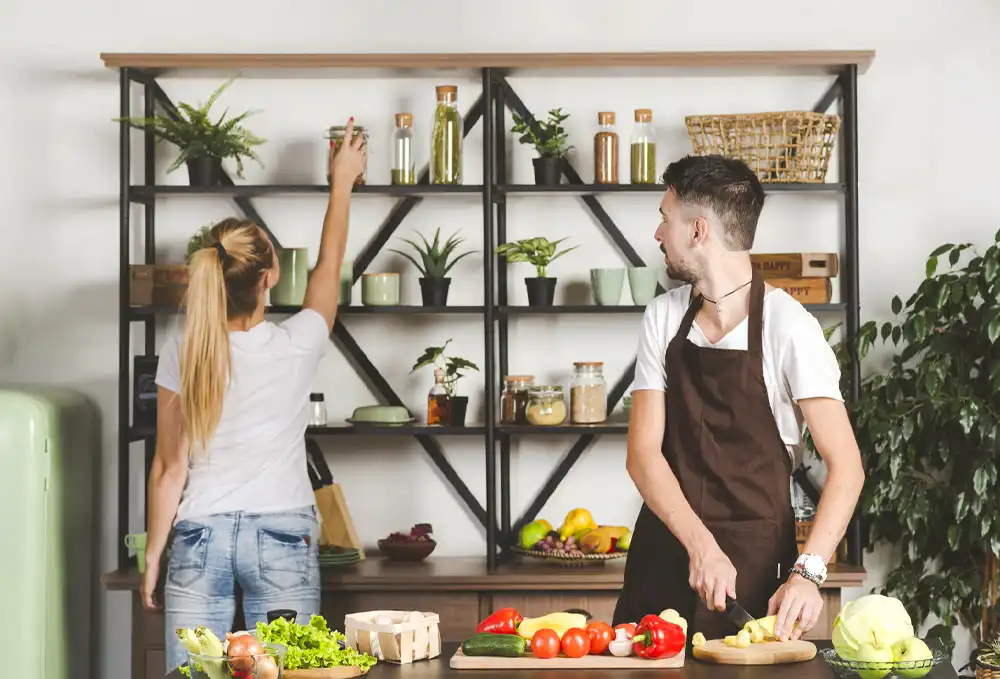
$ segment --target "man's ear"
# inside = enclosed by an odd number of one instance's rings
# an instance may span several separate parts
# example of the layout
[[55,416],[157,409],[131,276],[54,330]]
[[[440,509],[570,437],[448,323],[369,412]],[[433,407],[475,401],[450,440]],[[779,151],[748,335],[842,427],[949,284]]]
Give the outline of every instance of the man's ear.
[[707,219],[703,216],[698,216],[693,220],[691,230],[691,247],[703,244],[708,240],[710,226]]

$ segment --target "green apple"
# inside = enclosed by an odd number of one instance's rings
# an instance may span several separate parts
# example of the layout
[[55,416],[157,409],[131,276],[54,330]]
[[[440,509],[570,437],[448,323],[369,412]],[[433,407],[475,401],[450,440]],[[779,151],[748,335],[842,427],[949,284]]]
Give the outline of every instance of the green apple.
[[[910,637],[896,642],[892,647],[895,662],[918,662],[930,660],[933,656],[932,652],[924,641],[916,637]],[[931,666],[908,669],[898,669],[897,674],[908,679],[918,679],[928,674]]]
[[861,679],[882,679],[891,671],[894,660],[894,655],[891,647],[866,642],[858,647],[854,660],[874,665],[870,669],[856,671]]

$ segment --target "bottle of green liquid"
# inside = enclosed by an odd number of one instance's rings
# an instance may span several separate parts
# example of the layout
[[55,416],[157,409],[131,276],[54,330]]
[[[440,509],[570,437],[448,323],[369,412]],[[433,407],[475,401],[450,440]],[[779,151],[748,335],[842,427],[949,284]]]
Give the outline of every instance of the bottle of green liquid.
[[457,86],[436,86],[436,96],[437,100],[432,131],[430,178],[431,184],[462,184],[462,157],[463,125],[461,115],[457,108]]
[[656,184],[656,145],[655,136],[652,125],[652,109],[635,109],[635,125],[632,132],[631,141],[631,184]]

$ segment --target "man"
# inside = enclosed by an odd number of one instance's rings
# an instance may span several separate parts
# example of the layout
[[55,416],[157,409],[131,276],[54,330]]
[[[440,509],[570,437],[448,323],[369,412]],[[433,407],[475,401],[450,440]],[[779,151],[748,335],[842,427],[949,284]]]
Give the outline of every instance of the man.
[[[637,359],[627,450],[627,469],[644,501],[636,522],[622,590],[613,619],[616,625],[673,607],[689,620],[689,634],[700,631],[710,640],[739,631],[724,613],[728,598],[735,598],[754,617],[777,614],[775,633],[780,639],[796,639],[816,625],[823,605],[818,586],[855,509],[864,480],[860,456],[839,388],[840,368],[817,320],[786,292],[770,287],[751,266],[750,253],[765,194],[755,173],[742,162],[717,156],[688,157],[671,164],[663,175],[666,192],[660,204],[660,223],[654,235],[664,253],[669,277],[686,283],[654,299],[645,312]],[[798,558],[789,478],[801,455],[803,419],[829,471],[810,536]]]

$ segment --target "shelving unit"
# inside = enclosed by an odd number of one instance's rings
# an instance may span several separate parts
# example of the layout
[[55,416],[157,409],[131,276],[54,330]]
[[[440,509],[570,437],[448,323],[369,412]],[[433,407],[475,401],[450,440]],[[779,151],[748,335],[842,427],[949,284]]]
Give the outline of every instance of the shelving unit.
[[[413,208],[423,200],[478,194],[483,206],[483,306],[435,307],[343,307],[331,337],[388,405],[405,405],[355,340],[347,325],[351,316],[392,314],[481,316],[485,347],[486,421],[483,426],[451,427],[404,426],[356,428],[336,426],[309,428],[307,436],[369,435],[414,437],[485,528],[487,570],[493,573],[518,527],[534,518],[584,451],[598,436],[627,434],[627,424],[616,422],[584,426],[530,427],[498,424],[497,411],[503,377],[508,373],[509,321],[515,316],[553,314],[640,314],[642,306],[571,306],[544,308],[509,305],[505,262],[491,254],[507,238],[506,200],[510,195],[561,194],[580,199],[631,266],[643,263],[601,204],[600,195],[661,193],[661,185],[596,185],[586,183],[571,165],[563,171],[567,183],[557,186],[509,185],[504,164],[508,109],[529,120],[535,119],[506,78],[520,72],[557,77],[635,75],[668,75],[675,72],[818,73],[833,75],[833,83],[813,109],[822,112],[839,102],[843,120],[840,144],[842,180],[825,184],[767,184],[769,193],[825,194],[844,201],[845,238],[841,252],[841,303],[810,306],[814,312],[844,314],[848,341],[856,337],[859,324],[858,275],[857,80],[875,57],[872,51],[764,52],[549,53],[545,54],[101,54],[105,66],[119,70],[121,117],[130,116],[131,86],[138,83],[144,94],[144,115],[151,115],[158,104],[170,115],[177,109],[159,83],[160,77],[187,72],[228,75],[236,71],[247,77],[279,77],[296,73],[325,78],[349,73],[361,77],[477,74],[483,91],[463,116],[465,135],[481,121],[483,125],[483,185],[430,186],[426,166],[415,187],[366,185],[355,189],[358,195],[396,196],[397,202],[354,262],[355,282]],[[251,203],[252,197],[326,193],[327,185],[237,185],[227,175],[213,188],[156,185],[153,135],[144,134],[144,183],[132,185],[130,127],[120,124],[119,460],[119,535],[129,531],[128,501],[132,443],[144,442],[146,473],[154,451],[153,434],[132,429],[131,416],[132,323],[144,324],[145,336],[141,354],[156,354],[155,321],[162,310],[129,307],[128,284],[132,233],[130,212],[134,203],[144,208],[143,263],[155,264],[156,208],[161,199],[209,195],[233,200],[243,213],[266,229],[278,247],[281,243]],[[510,504],[510,445],[515,436],[578,436],[527,509],[513,522]],[[446,459],[436,438],[468,436],[484,438],[486,474],[486,507],[482,507]],[[611,412],[631,382],[634,364],[613,383],[607,400]],[[850,562],[861,565],[860,534],[856,520],[848,536]],[[859,373],[856,362],[851,368],[851,398],[857,398]],[[119,568],[126,569],[130,560],[119,540]],[[271,314],[293,314],[298,307],[271,307]]]

